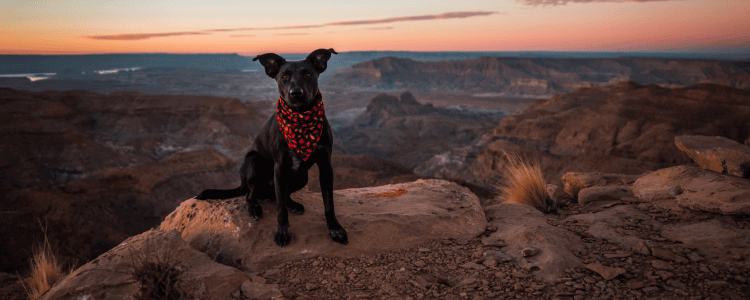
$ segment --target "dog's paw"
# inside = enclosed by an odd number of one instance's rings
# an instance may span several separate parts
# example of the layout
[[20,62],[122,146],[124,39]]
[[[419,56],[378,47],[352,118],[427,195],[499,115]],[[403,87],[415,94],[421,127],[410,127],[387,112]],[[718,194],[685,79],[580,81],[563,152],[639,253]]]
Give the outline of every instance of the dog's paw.
[[330,229],[330,234],[333,240],[338,243],[345,245],[349,244],[348,243],[348,237],[347,233],[344,228],[340,228],[338,229]]
[[289,244],[291,240],[291,234],[288,226],[278,226],[276,232],[274,236],[274,241],[278,246],[283,247]]
[[291,212],[298,214],[304,214],[305,210],[304,206],[300,203],[294,201],[290,199],[288,200],[287,201],[287,206]]
[[250,215],[252,219],[256,220],[260,219],[263,215],[263,211],[261,206],[257,203],[253,205],[249,205],[248,210]]

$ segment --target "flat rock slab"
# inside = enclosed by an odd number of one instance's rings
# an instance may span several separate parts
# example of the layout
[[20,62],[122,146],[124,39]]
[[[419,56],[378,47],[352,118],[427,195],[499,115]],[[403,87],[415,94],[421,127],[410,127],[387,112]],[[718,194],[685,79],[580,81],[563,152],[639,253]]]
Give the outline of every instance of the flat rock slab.
[[554,282],[565,269],[582,267],[583,265],[580,259],[573,254],[574,251],[582,250],[582,243],[579,237],[569,231],[549,225],[544,215],[533,207],[523,204],[501,203],[484,208],[491,225],[499,229],[490,235],[489,239],[502,240],[508,245],[499,249],[512,257],[520,267],[530,271],[536,278],[549,282]]
[[609,185],[605,186],[598,186],[588,187],[583,189],[579,191],[578,198],[578,203],[581,205],[585,205],[594,202],[604,200],[618,200],[627,197],[634,197],[631,186],[615,185]]
[[712,219],[690,224],[671,224],[664,227],[662,231],[662,235],[669,240],[682,243],[689,248],[696,249],[700,255],[705,257],[712,261],[727,262],[734,264],[748,265],[750,258],[750,229],[741,229],[732,221],[727,222],[717,219]]
[[610,185],[611,186],[629,186],[638,179],[641,175],[630,175],[610,173],[590,172],[592,173],[580,172],[568,172],[561,177],[564,184],[564,191],[575,199],[578,199],[579,193],[582,189],[593,187]]
[[140,285],[133,274],[137,266],[158,261],[173,260],[181,271],[176,288],[188,299],[232,299],[232,293],[240,290],[243,282],[250,280],[247,274],[237,269],[214,262],[205,254],[195,250],[182,239],[177,231],[152,230],[130,238],[109,251],[79,268],[56,284],[40,298],[44,300],[57,299],[135,299],[139,292]]
[[595,213],[580,214],[569,216],[564,220],[588,226],[587,232],[593,236],[605,240],[622,245],[626,249],[634,249],[639,243],[644,241],[638,237],[636,230],[623,229],[628,225],[633,225],[637,224],[642,226],[661,227],[661,223],[653,219],[649,216],[630,206],[626,205],[620,205]]
[[221,261],[238,264],[248,270],[258,270],[284,262],[320,256],[353,257],[415,246],[436,239],[472,239],[484,232],[487,222],[478,198],[468,189],[447,181],[439,180],[420,180],[413,182],[375,187],[334,191],[335,210],[339,221],[348,233],[349,245],[341,245],[332,240],[325,223],[321,194],[302,190],[291,197],[305,206],[306,212],[302,215],[290,214],[290,230],[293,238],[289,246],[281,248],[272,241],[277,227],[275,202],[261,201],[264,214],[260,220],[254,220],[249,216],[244,198],[220,201],[185,200],[172,214],[168,215],[160,226],[162,230],[177,230],[182,233],[182,237],[198,250],[205,252]]
[[662,199],[676,199],[679,206],[696,210],[732,215],[745,215],[750,214],[750,180],[689,166],[677,166],[656,171],[638,179],[633,186],[633,191],[636,197],[642,201],[651,202]]
[[[721,162],[724,161],[728,174],[741,177],[744,175],[750,176],[740,165],[746,162],[750,164],[750,147],[724,137],[718,136],[706,136],[687,135],[675,137],[675,143],[678,148],[687,154],[699,165],[705,169],[721,173],[725,169]],[[750,166],[745,167],[750,169]]]

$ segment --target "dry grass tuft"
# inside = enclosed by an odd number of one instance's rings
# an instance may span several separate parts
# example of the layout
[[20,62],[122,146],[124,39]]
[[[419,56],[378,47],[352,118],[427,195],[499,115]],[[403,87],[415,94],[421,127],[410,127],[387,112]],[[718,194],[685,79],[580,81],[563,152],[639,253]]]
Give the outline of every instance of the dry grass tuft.
[[53,252],[47,236],[46,230],[43,226],[44,241],[35,246],[33,252],[31,260],[31,272],[29,277],[24,280],[25,284],[24,287],[30,300],[34,300],[38,298],[50,289],[57,282],[66,276],[68,272],[64,271],[63,261]]
[[496,186],[500,192],[499,197],[504,198],[509,203],[518,203],[532,206],[545,213],[553,212],[557,210],[557,203],[549,197],[546,186],[546,182],[542,172],[540,162],[538,158],[533,158],[523,157],[517,154],[512,154],[504,153],[508,159],[506,167],[502,172],[502,181]]
[[181,281],[184,268],[180,263],[176,251],[167,247],[164,251],[160,247],[146,243],[142,248],[130,253],[131,259],[132,275],[140,285],[139,293],[134,297],[139,300],[158,299],[176,300],[185,298],[185,295],[178,285]]

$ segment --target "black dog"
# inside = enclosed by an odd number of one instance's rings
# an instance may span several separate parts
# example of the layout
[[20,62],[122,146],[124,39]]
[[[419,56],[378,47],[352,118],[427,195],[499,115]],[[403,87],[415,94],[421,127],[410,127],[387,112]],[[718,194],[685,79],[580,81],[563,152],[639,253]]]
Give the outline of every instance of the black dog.
[[[282,247],[290,244],[290,234],[287,208],[298,215],[304,213],[304,206],[290,198],[290,194],[303,188],[308,183],[308,171],[315,162],[319,166],[320,186],[325,209],[326,224],[334,241],[343,244],[348,244],[347,232],[339,223],[335,215],[333,197],[333,170],[331,164],[331,158],[333,138],[329,124],[323,113],[322,99],[318,89],[318,75],[326,70],[331,54],[338,54],[332,49],[318,49],[309,54],[305,60],[296,62],[288,62],[277,54],[269,53],[256,56],[252,61],[259,60],[264,67],[266,74],[277,81],[280,94],[277,112],[264,123],[245,158],[240,170],[241,186],[230,190],[206,190],[196,197],[200,200],[211,199],[226,199],[245,195],[251,217],[255,219],[262,217],[262,209],[257,199],[273,199],[277,200],[278,225],[274,238],[275,243]],[[290,115],[303,119],[307,116],[312,116],[313,123],[309,130],[297,133],[300,129],[294,126],[296,120],[283,123],[282,118]],[[316,134],[320,137],[315,145]],[[296,139],[304,136],[305,141]]]

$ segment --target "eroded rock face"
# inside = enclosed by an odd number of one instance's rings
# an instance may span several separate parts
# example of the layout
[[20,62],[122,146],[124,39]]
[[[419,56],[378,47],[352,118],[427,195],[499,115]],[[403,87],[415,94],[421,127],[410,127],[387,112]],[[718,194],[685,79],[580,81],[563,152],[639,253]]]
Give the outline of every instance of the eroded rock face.
[[522,268],[532,272],[537,278],[550,282],[558,278],[564,269],[583,267],[582,261],[574,255],[573,251],[582,250],[581,238],[566,230],[549,225],[542,213],[529,205],[519,204],[501,203],[484,208],[491,225],[499,229],[490,235],[489,239],[501,240],[508,244],[500,250],[515,259],[516,264]]
[[750,214],[750,181],[745,179],[688,166],[677,166],[656,171],[640,178],[633,184],[633,192],[640,200],[652,202],[661,199],[675,198],[681,207],[729,215],[745,215]]
[[[705,169],[721,173],[726,173],[732,175],[746,178],[750,178],[750,147],[724,137],[718,136],[704,136],[686,135],[675,137],[675,145],[681,150],[687,154],[699,165]],[[745,162],[746,166],[742,165]]]
[[[155,263],[174,266],[177,270],[179,280],[173,291],[181,294],[188,299],[232,299],[232,294],[240,289],[243,283],[250,280],[249,276],[240,270],[217,263],[204,254],[192,248],[180,236],[179,232],[170,231],[151,230],[130,238],[98,258],[82,266],[56,284],[53,288],[41,297],[42,300],[61,299],[132,299],[139,294],[141,287],[139,280],[134,274],[144,265]],[[164,264],[170,260],[173,264]],[[146,269],[156,271],[153,267]]]
[[306,212],[302,215],[290,214],[290,229],[293,235],[291,245],[281,248],[274,244],[273,238],[277,225],[275,203],[261,202],[264,214],[260,220],[250,219],[244,198],[210,202],[191,199],[184,202],[159,225],[161,230],[178,230],[192,246],[221,261],[238,264],[249,270],[254,270],[283,262],[303,259],[321,255],[343,257],[353,257],[413,246],[435,239],[458,238],[471,239],[484,232],[487,222],[477,197],[467,189],[456,184],[440,180],[419,180],[415,182],[357,189],[334,191],[335,210],[339,220],[349,234],[349,245],[343,245],[333,242],[325,225],[321,194],[302,190],[291,197],[304,205]]

